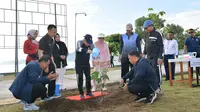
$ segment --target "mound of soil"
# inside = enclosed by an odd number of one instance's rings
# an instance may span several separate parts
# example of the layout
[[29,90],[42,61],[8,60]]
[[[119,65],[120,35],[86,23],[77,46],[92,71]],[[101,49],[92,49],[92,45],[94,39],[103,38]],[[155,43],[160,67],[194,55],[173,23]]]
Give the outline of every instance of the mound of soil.
[[136,103],[134,102],[135,96],[129,93],[129,92],[119,88],[119,84],[115,84],[117,83],[110,85],[108,85],[108,92],[111,92],[111,94],[104,96],[87,100],[79,101],[75,101],[69,100],[65,98],[67,96],[76,95],[79,93],[78,90],[72,90],[63,92],[61,98],[56,99],[46,102],[40,104],[41,111],[54,112],[124,112],[122,111],[129,112],[147,112],[149,111],[143,103]]

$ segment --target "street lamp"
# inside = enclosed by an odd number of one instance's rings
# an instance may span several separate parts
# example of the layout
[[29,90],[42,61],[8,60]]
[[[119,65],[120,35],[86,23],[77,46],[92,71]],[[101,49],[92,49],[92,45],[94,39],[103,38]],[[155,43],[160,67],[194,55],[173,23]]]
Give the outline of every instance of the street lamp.
[[76,19],[77,15],[85,14],[83,15],[87,16],[87,14],[85,13],[75,13],[75,52],[76,50]]

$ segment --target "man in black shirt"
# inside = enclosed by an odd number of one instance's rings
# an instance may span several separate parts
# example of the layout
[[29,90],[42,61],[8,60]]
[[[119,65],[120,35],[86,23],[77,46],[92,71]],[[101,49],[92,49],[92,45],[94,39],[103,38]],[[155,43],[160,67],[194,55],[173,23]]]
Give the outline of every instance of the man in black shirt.
[[81,40],[77,42],[76,57],[75,62],[75,66],[77,77],[78,87],[80,94],[80,98],[82,99],[84,98],[83,83],[83,73],[85,74],[86,80],[86,84],[87,94],[85,95],[90,96],[92,97],[93,95],[91,91],[91,84],[90,67],[90,62],[89,64],[90,59],[90,55],[92,52],[92,50],[94,47],[92,39],[92,36],[90,34],[86,34],[84,37],[84,40]]
[[[51,57],[50,64],[49,63],[49,68],[48,72],[50,73],[53,72],[55,73],[56,66],[53,59],[52,50],[54,49],[52,49],[54,44],[54,40],[53,37],[56,36],[56,31],[57,27],[56,26],[51,24],[52,25],[49,25],[47,29],[48,31],[48,33],[40,39],[39,44],[39,48],[38,52],[39,58],[43,56],[43,55],[47,55]],[[48,87],[48,96],[50,97],[54,96],[55,90],[55,80],[53,80],[49,82]],[[47,75],[46,73],[45,75]]]
[[162,75],[160,69],[160,65],[162,64],[163,58],[163,41],[162,37],[163,38],[161,33],[157,31],[156,30],[154,26],[154,23],[150,20],[146,20],[148,21],[145,21],[143,26],[147,33],[146,32],[145,38],[145,42],[144,55],[147,55],[147,58],[151,63],[157,75],[158,83],[159,83],[158,86],[159,88],[157,90],[158,94],[161,90],[160,85],[161,85]]

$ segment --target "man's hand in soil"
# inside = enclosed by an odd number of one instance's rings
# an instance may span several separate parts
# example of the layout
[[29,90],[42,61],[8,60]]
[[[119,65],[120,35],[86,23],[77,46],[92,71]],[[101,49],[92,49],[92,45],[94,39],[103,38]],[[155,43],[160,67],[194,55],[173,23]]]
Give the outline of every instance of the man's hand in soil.
[[121,79],[120,86],[123,87],[124,85],[124,79]]
[[124,90],[128,90],[128,84],[127,82],[124,86]]
[[51,72],[50,74],[49,72],[48,79],[51,80],[55,80],[58,76],[58,74],[56,73]]

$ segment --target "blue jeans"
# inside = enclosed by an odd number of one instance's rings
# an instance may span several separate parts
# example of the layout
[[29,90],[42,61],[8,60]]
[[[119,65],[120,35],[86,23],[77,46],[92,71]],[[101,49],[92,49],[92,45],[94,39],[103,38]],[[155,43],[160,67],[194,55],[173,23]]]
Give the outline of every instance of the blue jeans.
[[[169,80],[169,70],[168,61],[169,59],[173,59],[176,57],[173,55],[164,55],[164,64],[166,76],[166,80]],[[172,75],[172,79],[176,79],[174,78],[175,70],[175,63],[171,63]]]

